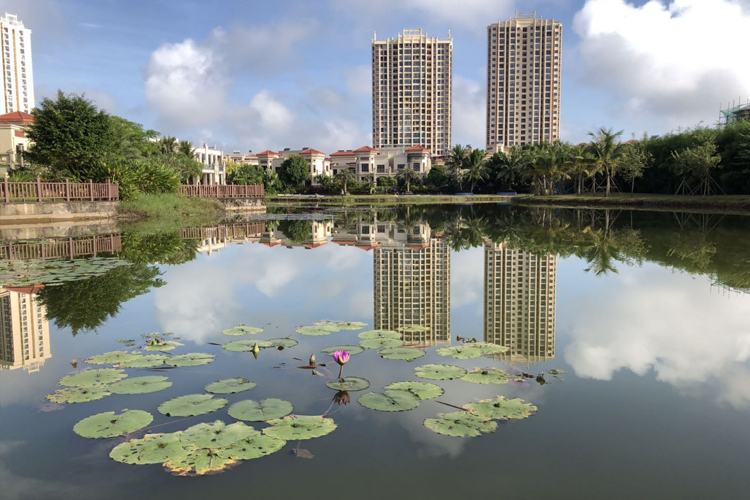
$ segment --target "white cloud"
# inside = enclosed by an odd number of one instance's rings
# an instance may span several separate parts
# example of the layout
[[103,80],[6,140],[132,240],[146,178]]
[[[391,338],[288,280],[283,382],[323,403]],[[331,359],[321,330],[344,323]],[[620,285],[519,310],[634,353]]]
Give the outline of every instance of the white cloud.
[[364,65],[344,69],[344,76],[348,91],[354,95],[371,97],[372,87],[372,69],[370,65],[364,66]]
[[467,78],[455,75],[453,82],[453,144],[470,144],[476,148],[485,148],[486,96],[486,85]]
[[483,302],[484,286],[484,270],[481,264],[483,261],[483,247],[469,249],[465,251],[457,252],[451,254],[451,296],[452,306],[457,308],[469,304],[476,303],[481,310]]
[[702,120],[710,124],[717,119],[719,103],[750,94],[750,65],[742,63],[747,57],[747,35],[750,31],[750,12],[743,10],[736,0],[674,0],[667,2],[652,0],[641,6],[636,6],[623,0],[588,0],[580,12],[575,15],[573,28],[581,38],[580,50],[588,82],[608,93],[623,113],[634,116],[646,114],[663,119],[665,126],[693,125]]

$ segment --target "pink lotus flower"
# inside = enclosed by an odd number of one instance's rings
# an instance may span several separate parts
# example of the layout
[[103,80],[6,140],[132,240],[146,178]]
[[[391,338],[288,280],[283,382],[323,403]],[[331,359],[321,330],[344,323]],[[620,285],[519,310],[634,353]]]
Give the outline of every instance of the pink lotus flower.
[[350,357],[350,352],[343,350],[345,351],[336,351],[332,354],[334,359],[340,366],[339,379],[342,379],[343,366],[348,362]]

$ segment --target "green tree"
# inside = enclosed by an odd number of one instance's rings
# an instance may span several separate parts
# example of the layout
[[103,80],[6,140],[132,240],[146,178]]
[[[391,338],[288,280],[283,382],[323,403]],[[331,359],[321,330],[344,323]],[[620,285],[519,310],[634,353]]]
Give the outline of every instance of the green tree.
[[259,167],[251,165],[243,165],[235,163],[236,167],[229,170],[227,170],[227,184],[244,185],[263,184],[264,179],[263,170]]
[[589,178],[593,177],[596,173],[596,169],[594,156],[588,149],[587,145],[578,145],[571,148],[570,152],[569,173],[574,179],[576,194],[580,195],[584,189],[584,181]]
[[410,187],[411,183],[416,181],[421,178],[420,174],[419,174],[410,167],[406,167],[398,172],[397,177],[400,180],[405,184],[407,193],[410,192]]
[[461,171],[465,169],[466,165],[466,161],[469,151],[468,147],[458,144],[450,150],[447,160],[446,158],[446,167],[453,177],[459,180]]
[[444,165],[437,164],[432,166],[426,178],[426,181],[433,191],[442,192],[447,186],[449,182],[449,175]]
[[711,141],[685,150],[680,152],[673,152],[673,156],[678,166],[686,172],[699,179],[700,184],[699,191],[702,196],[710,195],[712,190],[712,173],[719,165],[721,161],[721,157],[717,154],[717,147],[715,143]]
[[184,140],[178,143],[177,148],[177,152],[186,156],[192,159],[194,155],[193,154],[194,149],[190,141]]
[[159,141],[159,145],[160,151],[164,154],[171,154],[177,152],[178,146],[178,142],[176,138],[171,136],[164,136]]
[[612,129],[606,129],[602,127],[596,132],[588,132],[592,138],[591,149],[597,165],[605,174],[606,180],[606,186],[605,197],[609,197],[611,189],[611,181],[617,173],[623,162],[624,146],[620,143],[619,138],[624,131],[613,132]]
[[347,189],[349,184],[356,181],[356,175],[350,169],[345,168],[338,171],[334,178],[342,187],[343,193],[348,193]]
[[485,152],[480,149],[473,149],[466,158],[465,167],[461,174],[464,179],[471,183],[470,192],[473,193],[478,182],[486,180],[488,177],[488,172]]
[[308,220],[285,220],[279,222],[279,230],[295,244],[301,244],[306,242],[312,238],[312,222]]
[[300,186],[311,180],[310,166],[302,156],[298,155],[292,155],[281,164],[278,172],[280,180],[285,186],[295,188]]
[[643,177],[645,171],[650,164],[652,158],[650,153],[646,149],[644,141],[630,141],[624,145],[623,160],[621,170],[621,175],[625,181],[630,183],[631,187],[631,196],[633,196],[635,180]]

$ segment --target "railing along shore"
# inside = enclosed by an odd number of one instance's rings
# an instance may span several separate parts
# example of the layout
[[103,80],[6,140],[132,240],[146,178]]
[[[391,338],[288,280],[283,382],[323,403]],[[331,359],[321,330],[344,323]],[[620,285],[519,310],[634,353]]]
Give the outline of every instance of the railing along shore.
[[68,181],[60,182],[43,182],[39,179],[33,182],[9,182],[7,178],[0,185],[0,199],[3,203],[28,202],[90,201],[119,201],[119,186],[117,182],[111,183],[94,183],[90,181],[86,183],[73,183]]
[[180,186],[178,193],[188,197],[215,198],[260,198],[264,197],[264,185],[216,185],[184,185]]

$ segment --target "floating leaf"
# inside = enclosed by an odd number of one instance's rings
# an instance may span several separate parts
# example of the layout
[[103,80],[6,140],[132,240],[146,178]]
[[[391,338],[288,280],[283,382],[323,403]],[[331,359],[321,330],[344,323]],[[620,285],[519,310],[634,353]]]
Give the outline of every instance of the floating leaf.
[[177,476],[196,476],[219,473],[237,463],[235,460],[224,457],[220,455],[220,450],[212,449],[196,449],[183,456],[166,461],[163,465],[166,470]]
[[169,358],[165,355],[153,354],[152,355],[138,356],[122,362],[121,361],[120,366],[128,368],[152,368],[164,365],[165,361]]
[[267,421],[271,426],[264,429],[264,434],[269,436],[288,441],[310,439],[320,437],[328,434],[334,431],[337,427],[333,419],[320,416],[289,415],[280,419]]
[[326,386],[334,390],[341,391],[358,391],[366,389],[370,386],[370,382],[364,378],[354,377],[345,377],[339,380],[326,382]]
[[140,377],[130,378],[110,385],[109,388],[112,393],[117,394],[142,394],[160,391],[172,386],[172,382],[168,381],[168,378],[163,376],[144,376]]
[[339,331],[337,328],[329,326],[303,326],[296,329],[296,332],[302,335],[313,336],[319,336],[330,335],[331,333]]
[[401,347],[394,347],[392,348],[387,348],[379,351],[380,356],[385,359],[410,361],[422,357],[426,354],[424,350],[415,348]]
[[127,377],[124,371],[119,369],[108,368],[106,369],[95,369],[82,371],[74,374],[66,376],[59,380],[59,384],[64,386],[85,387],[89,387],[97,385],[113,383]]
[[136,342],[135,340],[131,339],[117,339],[116,342],[121,343],[128,347],[132,347],[135,346]]
[[286,349],[298,345],[298,341],[294,339],[288,338],[276,338],[274,339],[269,339],[268,341],[271,345],[270,347],[280,348],[279,347]]
[[382,339],[386,338],[395,339],[401,339],[401,334],[398,332],[390,330],[371,330],[369,331],[362,332],[358,334],[359,338],[367,340],[376,339]]
[[248,334],[256,334],[263,331],[263,328],[252,327],[246,326],[243,323],[239,325],[232,328],[223,330],[222,333],[226,335],[234,336],[238,336]]
[[217,394],[234,394],[252,389],[258,385],[254,382],[249,381],[243,378],[233,378],[229,379],[224,379],[208,384],[205,389],[207,392]]
[[175,334],[171,332],[159,333],[161,332],[153,332],[147,333],[141,335],[142,338],[148,341],[155,340],[160,341],[164,341],[166,337],[172,336]]
[[259,348],[269,348],[274,346],[271,342],[263,340],[237,340],[225,343],[222,345],[223,349],[233,352],[251,352],[256,344],[257,344]]
[[293,406],[290,402],[274,398],[269,398],[260,401],[248,400],[239,401],[228,408],[228,414],[237,420],[260,422],[279,418],[289,414],[293,411]]
[[83,419],[76,424],[73,429],[75,433],[83,437],[90,438],[109,438],[137,431],[147,426],[153,421],[153,417],[150,413],[140,410],[123,410],[123,412],[119,415],[112,411],[97,414]]
[[374,410],[388,412],[396,412],[412,410],[419,405],[420,399],[416,395],[411,392],[403,390],[385,390],[384,393],[369,392],[359,397],[358,402],[365,407]]
[[321,352],[331,355],[337,351],[348,351],[350,355],[355,355],[364,352],[364,350],[362,347],[354,345],[337,345],[335,346],[328,347],[321,349]]
[[504,370],[493,368],[487,368],[483,369],[477,368],[473,371],[469,372],[461,378],[463,380],[469,382],[483,384],[505,384],[514,381],[522,381],[524,378],[513,375]]
[[221,455],[234,460],[246,460],[258,458],[265,456],[280,450],[286,444],[285,440],[266,435],[262,435],[256,431],[257,434],[243,439],[220,451]]
[[456,359],[473,359],[485,355],[492,355],[504,353],[509,351],[508,347],[493,344],[476,342],[477,343],[468,343],[457,346],[448,347],[437,349],[437,353],[442,356],[452,356]]
[[114,351],[103,354],[94,356],[86,360],[86,363],[99,365],[102,364],[118,364],[125,361],[136,358],[140,357],[140,355],[127,352],[123,351]]
[[186,456],[194,447],[180,440],[182,432],[175,433],[159,434],[147,434],[141,439],[135,439],[119,444],[111,451],[109,456],[114,460],[122,463],[131,464],[155,464],[162,463],[168,460]]
[[152,344],[147,345],[144,350],[151,351],[157,351],[161,352],[174,350],[177,347],[185,345],[175,341],[167,341],[163,342],[159,342]]
[[435,384],[415,381],[404,381],[402,382],[397,382],[390,384],[385,387],[386,390],[404,390],[412,393],[417,396],[420,400],[433,399],[438,397],[445,393],[443,388]]
[[83,387],[70,387],[58,390],[54,393],[46,396],[49,401],[56,403],[82,403],[97,400],[105,397],[111,395],[108,386],[104,385],[94,385]]
[[404,343],[402,340],[393,338],[377,338],[373,339],[365,339],[360,342],[360,346],[367,349],[395,348],[403,345]]
[[211,363],[215,358],[215,354],[203,353],[191,353],[170,357],[164,363],[169,366],[182,367],[198,366]]
[[525,419],[537,411],[537,407],[529,403],[525,403],[522,399],[518,398],[507,400],[501,395],[494,399],[487,399],[474,403],[470,403],[464,406],[467,410],[476,415],[483,418],[495,420]]
[[549,374],[557,376],[558,375],[566,373],[566,371],[561,369],[550,369],[546,371],[549,373]]
[[405,326],[397,329],[401,332],[408,333],[418,333],[427,332],[428,330],[426,327],[417,325],[413,325],[409,326]]
[[167,416],[172,416],[183,417],[207,414],[222,408],[228,404],[228,399],[216,398],[211,394],[193,394],[177,397],[169,400],[163,403],[158,407],[158,411]]
[[324,321],[314,322],[315,326],[321,327],[326,327],[336,329],[332,331],[349,330],[355,330],[360,329],[368,325],[366,323],[356,322],[338,322]]
[[219,420],[209,423],[199,423],[183,431],[180,439],[184,442],[199,448],[223,448],[244,439],[260,434],[260,432],[242,422],[236,422],[228,425]]
[[452,365],[438,364],[426,364],[428,365],[417,366],[414,370],[417,377],[433,380],[451,380],[463,377],[468,372],[461,367]]
[[442,414],[438,414],[437,418],[424,420],[424,425],[429,429],[437,433],[457,437],[477,437],[482,435],[482,433],[491,433],[495,431],[497,427],[497,423],[491,420],[484,419],[468,412],[462,411]]

